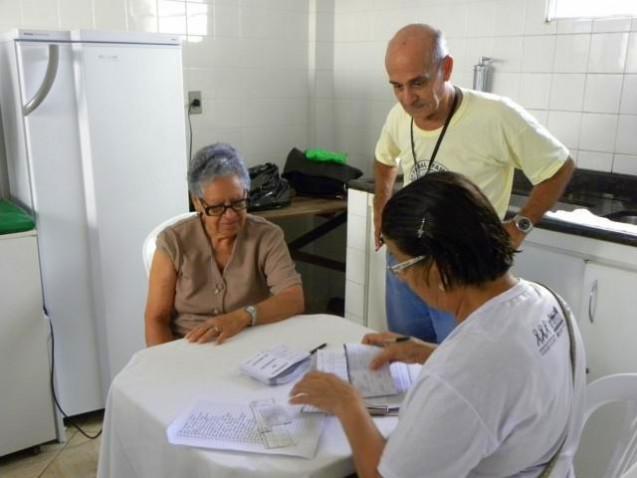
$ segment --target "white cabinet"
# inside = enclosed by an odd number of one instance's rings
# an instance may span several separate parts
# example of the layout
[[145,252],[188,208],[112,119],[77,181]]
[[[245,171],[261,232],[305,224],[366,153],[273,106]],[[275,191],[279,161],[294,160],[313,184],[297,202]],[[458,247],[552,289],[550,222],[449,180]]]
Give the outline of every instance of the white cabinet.
[[42,294],[35,231],[21,233],[0,235],[0,382],[1,386],[0,413],[0,456],[56,439],[56,422],[50,389],[47,339],[49,333],[42,306]]
[[589,381],[609,374],[627,372],[637,372],[637,308],[634,303],[637,297],[637,272],[608,266],[592,261],[586,264],[580,307],[579,324],[584,340],[587,352],[587,363],[589,371]]
[[515,255],[512,271],[516,276],[548,286],[554,291],[564,298],[571,308],[576,317],[579,317],[579,308],[585,265],[584,259],[561,252],[552,250],[547,246],[537,245],[527,241],[522,246],[522,252]]

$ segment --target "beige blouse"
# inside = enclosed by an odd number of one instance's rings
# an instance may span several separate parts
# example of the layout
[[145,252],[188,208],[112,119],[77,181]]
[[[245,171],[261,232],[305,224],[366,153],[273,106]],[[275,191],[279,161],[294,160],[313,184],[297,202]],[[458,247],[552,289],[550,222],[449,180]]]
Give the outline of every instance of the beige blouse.
[[177,272],[172,329],[177,336],[183,336],[197,324],[211,317],[261,302],[271,296],[296,285],[301,285],[301,279],[290,256],[281,228],[261,217],[248,215],[244,226],[237,236],[232,254],[224,270],[220,271],[214,258],[214,249],[209,241],[199,215],[183,220],[167,228],[158,235],[156,246],[169,256]]

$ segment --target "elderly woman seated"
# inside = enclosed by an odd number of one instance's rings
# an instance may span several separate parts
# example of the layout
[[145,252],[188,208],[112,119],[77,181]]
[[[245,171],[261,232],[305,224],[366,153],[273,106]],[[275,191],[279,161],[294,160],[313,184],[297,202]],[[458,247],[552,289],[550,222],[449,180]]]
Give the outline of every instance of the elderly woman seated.
[[276,322],[304,312],[304,297],[300,277],[291,258],[281,228],[262,218],[247,214],[247,196],[250,184],[249,174],[237,151],[228,144],[215,144],[201,149],[191,161],[188,173],[188,186],[197,214],[166,228],[157,238],[157,248],[151,265],[145,320],[147,345],[151,346],[183,337],[192,342],[223,342],[248,327]]
[[437,308],[453,315],[458,325],[438,347],[414,339],[397,342],[394,334],[386,333],[366,335],[363,342],[381,347],[372,368],[394,361],[424,363],[421,372],[402,404],[398,425],[387,440],[378,431],[357,391],[333,375],[315,372],[306,376],[292,391],[291,403],[311,404],[338,416],[352,448],[358,477],[454,477],[563,477],[572,476],[572,459],[578,443],[584,403],[585,363],[582,342],[575,322],[559,300],[544,287],[514,277],[509,271],[514,253],[509,236],[485,196],[469,180],[452,173],[434,173],[413,182],[393,196],[382,213],[382,232],[386,245],[399,262],[388,267],[418,295]]

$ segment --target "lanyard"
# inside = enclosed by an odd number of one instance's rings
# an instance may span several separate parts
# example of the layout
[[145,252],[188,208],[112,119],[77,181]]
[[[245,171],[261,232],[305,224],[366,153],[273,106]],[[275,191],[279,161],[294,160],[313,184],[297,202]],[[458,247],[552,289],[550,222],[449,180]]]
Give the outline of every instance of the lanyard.
[[[455,93],[450,112],[447,116],[442,130],[439,136],[433,151],[425,174],[428,174],[434,162],[439,148],[445,135],[446,131],[455,112],[460,92],[458,88],[454,86]],[[417,179],[418,175],[418,171],[415,148],[414,135],[414,120],[412,116],[410,127],[410,133],[412,156],[414,163],[414,171]]]

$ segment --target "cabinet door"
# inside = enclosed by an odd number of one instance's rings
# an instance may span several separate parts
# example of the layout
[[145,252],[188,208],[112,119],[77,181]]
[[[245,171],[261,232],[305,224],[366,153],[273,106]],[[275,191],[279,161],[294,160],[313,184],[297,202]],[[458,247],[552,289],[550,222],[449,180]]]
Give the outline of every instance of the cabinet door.
[[563,297],[569,305],[576,317],[579,317],[579,306],[581,301],[582,287],[582,279],[584,275],[585,261],[577,257],[551,250],[547,248],[530,243],[524,243],[522,252],[516,255],[512,271],[516,276],[548,286]]
[[635,302],[637,295],[637,273],[608,266],[593,262],[589,262],[586,267],[579,319],[579,323],[587,351],[587,361],[589,372],[589,381],[608,374],[628,372],[637,372],[637,309]]

